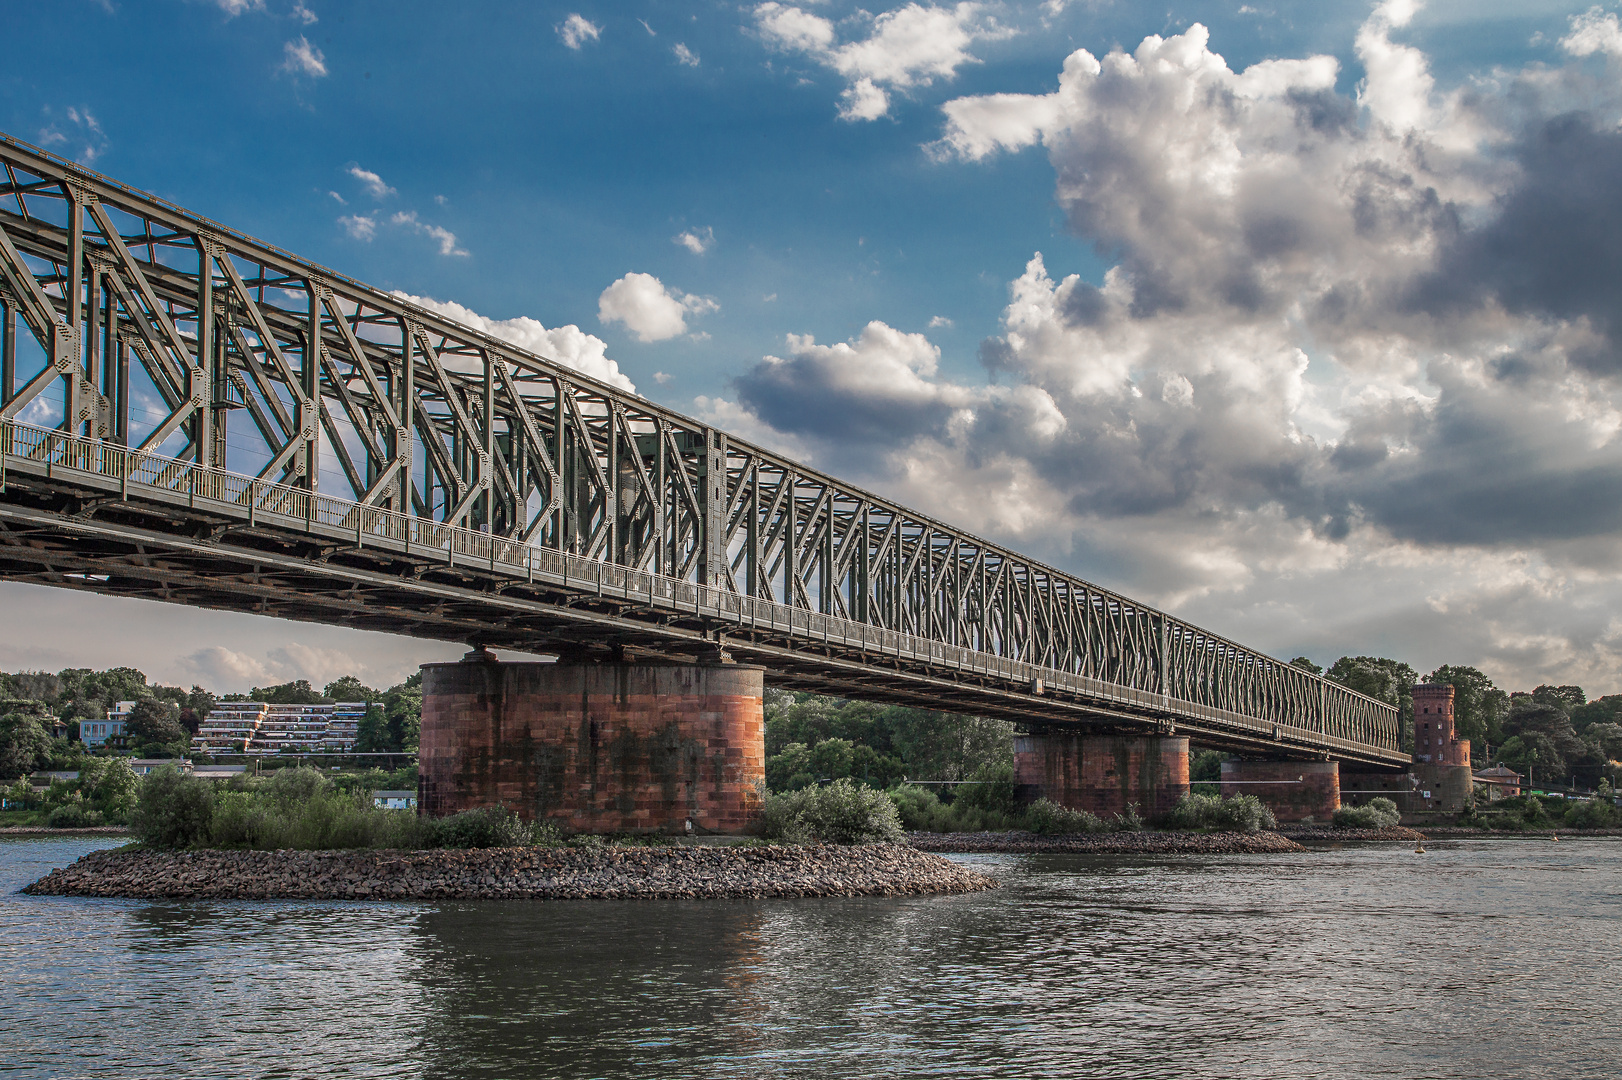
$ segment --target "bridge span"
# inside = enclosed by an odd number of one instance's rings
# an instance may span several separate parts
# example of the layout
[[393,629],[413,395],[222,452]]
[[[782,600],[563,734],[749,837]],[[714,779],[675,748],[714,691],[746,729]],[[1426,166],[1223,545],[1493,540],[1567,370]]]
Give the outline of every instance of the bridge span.
[[569,660],[741,662],[763,668],[773,685],[1012,719],[1032,732],[1177,738],[1279,761],[1343,762],[1374,769],[1406,767],[1395,708],[900,505],[0,134],[0,576],[13,580],[565,656]]

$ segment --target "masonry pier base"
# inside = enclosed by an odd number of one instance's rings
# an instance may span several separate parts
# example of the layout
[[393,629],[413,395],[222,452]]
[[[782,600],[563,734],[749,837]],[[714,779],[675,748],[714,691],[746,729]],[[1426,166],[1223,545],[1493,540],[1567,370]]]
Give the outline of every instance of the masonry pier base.
[[1049,728],[1018,737],[1015,742],[1015,781],[1019,797],[1028,803],[1041,797],[1106,818],[1124,812],[1131,803],[1145,819],[1168,810],[1189,790],[1188,738],[1130,735],[1089,735]]
[[1229,760],[1221,762],[1221,795],[1225,798],[1241,795],[1255,795],[1282,823],[1309,820],[1328,823],[1341,805],[1339,763],[1335,761],[1243,760]]
[[419,812],[439,816],[479,807],[503,806],[527,820],[550,820],[569,833],[748,833],[758,826],[764,777],[763,669],[735,664],[627,663],[505,663],[477,650],[461,663],[424,664],[419,793]]

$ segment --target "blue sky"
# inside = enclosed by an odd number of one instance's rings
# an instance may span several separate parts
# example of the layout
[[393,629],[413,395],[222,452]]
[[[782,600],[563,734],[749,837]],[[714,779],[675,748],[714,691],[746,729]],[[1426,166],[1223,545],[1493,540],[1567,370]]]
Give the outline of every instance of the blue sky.
[[[1464,242],[1431,220],[1422,257],[1393,285],[1382,252],[1412,252],[1400,228],[1375,238],[1359,213],[1392,195],[1351,194],[1360,177],[1407,171],[1469,230],[1488,230],[1538,178],[1532,131],[1574,111],[1610,122],[1622,36],[1610,11],[1578,3],[1202,3],[838,3],[427,4],[261,0],[66,0],[5,13],[15,49],[0,77],[0,129],[367,282],[504,320],[525,317],[594,334],[641,394],[695,412],[1280,654],[1399,653],[1423,670],[1445,661],[1478,664],[1510,685],[1566,680],[1617,692],[1622,631],[1606,613],[1622,589],[1613,519],[1590,514],[1584,490],[1532,514],[1493,504],[1490,479],[1448,433],[1503,424],[1498,392],[1589,425],[1558,452],[1532,431],[1502,450],[1530,492],[1577,475],[1612,483],[1615,371],[1556,338],[1603,331],[1605,312],[1519,307],[1493,280],[1449,308],[1415,283],[1442,273]],[[199,678],[232,689],[276,676],[329,677],[347,663],[379,683],[456,649],[4,587],[5,604],[49,619],[45,638],[0,630],[0,667],[136,662],[170,682]],[[1082,106],[1025,137],[952,105],[1001,94],[1036,118],[1073,53],[1138,52],[1152,34],[1184,45],[1178,86],[1237,95],[1247,113],[1151,119],[1154,95],[1124,105],[1104,76],[1076,75]],[[1171,175],[1190,146],[1210,169],[1212,132],[1233,143],[1247,191],[1288,170],[1297,179],[1273,197],[1294,230],[1322,238],[1288,256],[1251,247],[1269,302],[1198,293],[1235,264],[1198,194]],[[1277,144],[1283,111],[1312,96],[1342,128],[1309,151]],[[1300,68],[1252,100],[1236,79],[1257,63],[1333,57],[1329,81]],[[1544,357],[1535,393],[1477,378],[1508,352]],[[1407,297],[1352,319],[1320,314],[1360,283]],[[1437,491],[1474,491],[1438,528],[1414,503]],[[1075,312],[1093,302],[1129,311],[1112,337]],[[131,658],[127,628],[157,619],[166,632]],[[1190,422],[1133,411],[1148,400],[1191,406]],[[1117,426],[1134,445],[1125,455],[1087,435]],[[1307,207],[1314,185],[1344,193],[1343,205]],[[1598,163],[1612,132],[1595,119],[1588,159]],[[1019,433],[1053,428],[1050,449],[1029,450]],[[894,432],[852,423],[867,408]],[[1527,258],[1503,256],[1524,284]],[[1147,65],[1118,85],[1148,86]],[[1176,302],[1148,304],[1152,283]]]

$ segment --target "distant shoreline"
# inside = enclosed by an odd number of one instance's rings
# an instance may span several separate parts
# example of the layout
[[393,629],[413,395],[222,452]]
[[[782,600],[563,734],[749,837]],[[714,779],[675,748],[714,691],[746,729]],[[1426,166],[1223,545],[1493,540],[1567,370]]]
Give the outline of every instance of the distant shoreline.
[[1058,835],[1043,835],[1019,831],[968,833],[911,833],[908,838],[918,850],[943,853],[983,853],[1168,854],[1283,854],[1308,850],[1295,841],[1275,832],[1163,832],[1153,831]]

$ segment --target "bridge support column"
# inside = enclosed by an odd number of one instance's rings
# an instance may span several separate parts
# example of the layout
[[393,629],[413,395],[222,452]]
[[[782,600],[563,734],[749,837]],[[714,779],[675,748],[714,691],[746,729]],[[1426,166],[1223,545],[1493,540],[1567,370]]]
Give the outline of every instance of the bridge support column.
[[1106,818],[1125,811],[1130,803],[1146,818],[1166,811],[1189,790],[1188,738],[1128,735],[1090,735],[1048,728],[1015,739],[1015,780],[1019,797],[1028,802],[1043,798]]
[[1241,795],[1254,795],[1271,810],[1280,822],[1298,822],[1309,818],[1319,822],[1328,822],[1341,804],[1339,762],[1272,760],[1228,760],[1221,763],[1221,795],[1225,798]]
[[526,820],[548,820],[573,833],[673,833],[693,833],[749,833],[758,821],[764,776],[763,669],[741,665],[618,663],[501,663],[477,651],[462,662],[424,665],[418,812],[435,816],[486,806],[504,806]]

